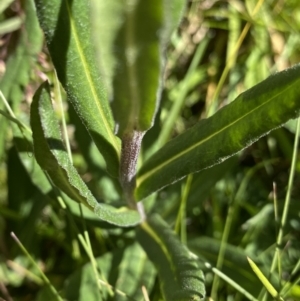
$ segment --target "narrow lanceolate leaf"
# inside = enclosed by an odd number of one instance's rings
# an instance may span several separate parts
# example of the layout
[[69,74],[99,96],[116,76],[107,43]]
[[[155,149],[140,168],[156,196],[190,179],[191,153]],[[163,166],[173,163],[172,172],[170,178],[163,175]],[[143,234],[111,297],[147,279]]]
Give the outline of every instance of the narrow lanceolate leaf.
[[164,300],[169,301],[191,301],[202,300],[205,295],[205,291],[203,274],[199,267],[198,262],[193,258],[191,256],[187,248],[181,243],[176,235],[162,219],[157,215],[153,215],[148,220],[141,224],[139,229],[137,231],[137,236],[138,240],[151,260],[157,268]]
[[137,199],[140,200],[152,193],[174,182],[187,175],[212,166],[221,162],[249,145],[273,129],[281,125],[290,119],[298,116],[300,108],[300,64],[294,67],[278,73],[272,76],[238,96],[235,101],[220,110],[213,116],[200,122],[186,132],[172,140],[150,158],[144,165],[138,173],[136,195]]
[[120,226],[131,226],[140,222],[140,217],[137,212],[126,208],[116,208],[102,203],[98,203],[71,163],[62,141],[59,125],[56,118],[55,113],[52,107],[49,88],[49,84],[46,82],[38,89],[34,97],[31,108],[31,125],[33,133],[34,151],[36,159],[40,166],[48,173],[54,184],[71,198],[76,201],[83,204],[95,212],[95,214],[102,220]]
[[107,78],[114,115],[118,125],[118,134],[121,138],[125,134],[129,134],[134,130],[141,132],[148,130],[152,125],[160,97],[165,59],[165,49],[172,32],[178,25],[184,8],[186,4],[186,0],[154,0],[150,1],[136,0],[116,1],[92,0],[93,35],[96,45],[100,67]]
[[111,175],[118,177],[120,145],[118,138],[114,134],[114,123],[110,109],[107,95],[105,91],[104,82],[97,67],[93,46],[95,42],[92,38],[90,20],[89,1],[81,0],[72,1],[70,0],[52,1],[44,0],[35,0],[36,4],[40,23],[44,31],[49,51],[59,79],[67,93],[68,99],[72,104],[85,125],[98,148],[106,160],[107,168]]

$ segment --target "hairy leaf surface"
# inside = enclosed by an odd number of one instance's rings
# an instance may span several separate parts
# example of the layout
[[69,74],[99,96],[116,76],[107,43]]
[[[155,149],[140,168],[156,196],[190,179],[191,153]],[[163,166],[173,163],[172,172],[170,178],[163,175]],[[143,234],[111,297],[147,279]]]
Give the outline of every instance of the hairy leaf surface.
[[191,256],[187,248],[181,243],[176,235],[162,219],[157,215],[153,215],[145,222],[141,224],[137,232],[137,236],[138,240],[148,255],[148,256],[157,268],[164,300],[170,301],[203,300],[205,293],[203,273],[200,269],[198,262]]
[[94,50],[93,46],[95,42],[92,37],[90,18],[89,1],[81,0],[72,1],[72,0],[53,1],[41,0],[36,0],[38,15],[41,26],[44,31],[49,51],[59,79],[67,93],[68,99],[72,104],[85,125],[98,148],[106,160],[107,168],[110,174],[116,177],[118,176],[119,168],[120,141],[114,134],[114,124],[103,79],[97,67]]
[[67,153],[63,144],[59,127],[51,102],[49,85],[46,81],[38,90],[34,97],[31,108],[31,125],[33,133],[34,149],[36,159],[39,164],[49,175],[56,186],[58,187],[71,198],[76,201],[83,204],[95,212],[95,214],[102,220],[120,226],[131,226],[139,223],[140,217],[137,212],[126,208],[115,208],[106,204],[98,203],[86,185],[83,181],[70,161]]
[[124,133],[130,133],[134,130],[144,132],[152,126],[154,116],[156,112],[162,86],[162,78],[165,62],[165,49],[172,32],[179,23],[184,8],[186,4],[185,0],[115,1],[93,0],[92,4],[93,36],[97,42],[98,64],[105,75],[110,94],[114,114],[118,127],[118,133],[122,138]]
[[214,115],[207,119],[202,120],[193,127],[181,135],[175,138],[168,143],[145,162],[138,174],[136,194],[137,200],[141,200],[150,194],[160,189],[177,181],[188,174],[193,173],[212,166],[223,161],[237,152],[248,146],[273,129],[281,125],[290,119],[298,116],[300,108],[300,64],[294,67],[278,73],[268,78],[262,82],[238,96],[235,101],[221,109]]

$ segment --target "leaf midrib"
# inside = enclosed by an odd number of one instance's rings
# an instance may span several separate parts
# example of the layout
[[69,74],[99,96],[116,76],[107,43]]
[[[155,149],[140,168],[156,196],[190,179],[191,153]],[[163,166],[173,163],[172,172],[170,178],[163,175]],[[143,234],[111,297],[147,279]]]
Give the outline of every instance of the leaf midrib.
[[161,249],[166,258],[170,265],[170,266],[174,273],[175,273],[175,269],[176,270],[171,257],[165,244],[164,243],[152,228],[147,222],[145,222],[141,224],[141,226],[144,230],[144,231],[148,233],[158,245]]
[[143,175],[137,178],[137,187],[138,187],[149,177],[155,173],[180,157],[186,154],[204,143],[213,138],[238,122],[249,115],[270,102],[279,95],[282,94],[298,81],[296,81],[283,90],[279,90],[281,91],[275,95],[268,100],[263,103],[259,106],[256,107],[231,123],[224,127],[220,130],[212,134],[206,138],[191,146],[176,155],[165,161]]
[[[81,47],[80,42],[78,35],[76,26],[69,5],[68,0],[65,0],[68,13],[70,20],[71,30],[79,56],[83,66],[84,73],[86,77],[92,92],[93,98],[98,109],[100,115],[103,122],[104,127],[110,138],[110,140],[117,151],[118,155],[120,153],[118,145],[116,141],[115,135],[112,132],[106,118],[102,108],[99,104],[97,100],[98,99],[94,84],[89,72],[88,73],[89,68]],[[98,117],[94,119],[98,120]],[[100,126],[101,128],[101,123]]]
[[[128,78],[128,83],[129,95],[131,99],[131,106],[129,114],[129,122],[126,126],[128,131],[137,126],[140,124],[135,124],[136,117],[139,115],[140,107],[140,95],[138,86],[139,86],[138,82],[137,77],[136,63],[138,54],[137,53],[138,51],[135,37],[133,33],[135,32],[135,12],[136,8],[130,12],[126,12],[127,18],[125,30],[125,48],[126,66]],[[130,51],[134,52],[134,58],[128,57]]]

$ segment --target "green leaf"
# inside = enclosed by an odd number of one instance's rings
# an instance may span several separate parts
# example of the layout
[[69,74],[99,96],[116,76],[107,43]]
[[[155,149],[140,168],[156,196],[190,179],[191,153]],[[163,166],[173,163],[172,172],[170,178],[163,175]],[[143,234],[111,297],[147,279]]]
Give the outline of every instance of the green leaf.
[[[146,254],[139,244],[136,243],[126,248],[123,255],[122,260],[118,266],[118,276],[114,286],[117,289],[125,293],[133,299],[138,300],[143,300],[142,287],[143,286],[150,292],[154,284],[155,277],[156,273],[155,269],[153,265],[148,258]],[[125,300],[117,295],[115,300]]]
[[153,287],[155,276],[155,271],[153,266],[149,260],[147,260],[146,255],[141,247],[137,244],[133,244],[124,250],[118,250],[112,253],[108,253],[96,260],[101,273],[102,278],[101,280],[113,286],[115,295],[113,299],[109,299],[107,295],[107,288],[103,282],[101,282],[103,289],[102,297],[99,298],[98,288],[95,284],[95,280],[92,269],[91,263],[86,264],[84,267],[74,273],[70,278],[66,280],[64,288],[65,296],[68,300],[75,300],[80,301],[87,300],[91,301],[110,300],[122,301],[133,300],[144,300],[143,297],[141,287],[144,285],[149,293]]
[[93,45],[94,43],[91,32],[89,4],[83,0],[72,1],[68,0],[59,1],[35,0],[39,19],[41,26],[44,31],[49,51],[59,79],[66,91],[68,98],[85,125],[98,148],[106,160],[107,168],[110,174],[117,177],[119,172],[120,141],[114,134],[114,123],[110,109],[104,81],[97,67]]
[[[32,137],[28,135],[25,131],[21,132],[19,127],[23,125],[16,119],[11,118],[14,123],[11,125],[12,127],[14,139],[14,143],[17,149],[19,157],[30,178],[32,182],[43,195],[43,197],[48,199],[53,198],[52,190],[53,188],[49,180],[49,178],[37,163],[33,151],[33,146]],[[93,223],[96,227],[107,228],[115,227],[115,225],[108,224],[98,218],[93,211],[84,206],[80,208],[76,202],[75,202],[65,194],[61,191],[61,195],[70,212],[76,217],[81,219],[83,214],[85,220]],[[19,170],[19,167],[16,169]]]
[[[246,253],[243,249],[236,246],[230,244],[226,244],[225,250],[224,259],[221,271],[227,276],[253,295],[258,295],[261,289],[260,283],[253,273],[247,261],[247,256],[250,253]],[[221,243],[219,240],[213,238],[205,237],[196,238],[189,241],[188,246],[192,252],[201,258],[210,263],[214,266],[216,266],[218,259]],[[251,254],[252,258],[255,255]]]
[[300,105],[299,99],[300,95],[299,87],[300,81],[300,64],[294,67],[278,73],[270,77],[254,87],[243,93],[233,102],[220,110],[213,116],[207,119],[202,120],[193,127],[181,135],[172,140],[145,162],[138,174],[137,183],[136,196],[137,200],[141,200],[150,194],[160,189],[177,181],[188,174],[193,173],[220,163],[237,152],[248,146],[271,130],[281,125],[291,118],[295,118],[299,115]]
[[112,106],[115,119],[118,124],[119,136],[130,133],[134,130],[142,132],[147,130],[152,126],[162,88],[163,73],[165,64],[165,50],[171,34],[178,24],[181,18],[183,10],[186,4],[186,0],[160,0],[144,1],[140,0],[130,1],[100,1],[96,0],[92,2],[93,37],[95,41],[99,41],[96,45],[100,67],[107,78],[107,82],[110,93],[110,99],[113,99]]
[[162,219],[159,215],[153,215],[146,222],[142,223],[137,231],[137,236],[138,240],[151,260],[157,268],[164,300],[169,301],[203,300],[202,299],[205,295],[204,280],[202,271],[200,270],[198,262],[190,254],[187,248],[181,243],[176,235]]
[[54,184],[58,187],[71,198],[76,201],[83,204],[95,212],[96,215],[102,220],[118,226],[131,226],[140,222],[140,216],[136,211],[125,208],[115,208],[106,204],[98,203],[71,163],[62,141],[59,125],[56,118],[55,113],[52,107],[49,88],[49,85],[46,81],[37,91],[34,97],[31,108],[31,125],[33,133],[34,151],[36,159],[40,166],[48,173]]

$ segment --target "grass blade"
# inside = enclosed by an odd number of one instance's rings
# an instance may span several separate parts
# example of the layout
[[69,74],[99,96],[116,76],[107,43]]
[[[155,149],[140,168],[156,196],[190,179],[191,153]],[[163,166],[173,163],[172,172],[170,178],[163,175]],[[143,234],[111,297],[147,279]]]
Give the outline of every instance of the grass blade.
[[44,282],[49,288],[55,299],[55,300],[62,301],[64,301],[63,300],[55,288],[51,283],[48,278],[37,263],[36,263],[32,257],[28,252],[24,246],[21,242],[13,232],[11,232],[11,236],[15,241],[18,245],[22,251],[28,258],[35,268],[39,271],[40,275]]
[[256,275],[262,283],[264,286],[266,288],[273,298],[275,298],[279,300],[283,300],[278,294],[278,293],[271,283],[269,281],[263,274],[254,262],[248,257],[247,258],[249,263],[252,269]]

